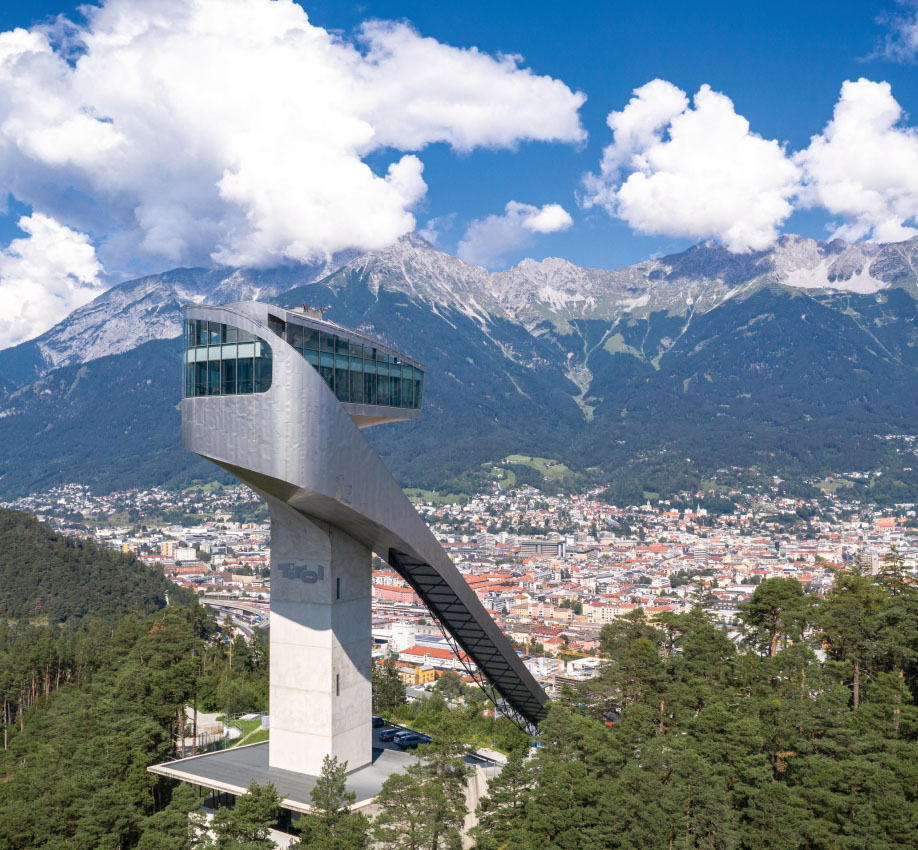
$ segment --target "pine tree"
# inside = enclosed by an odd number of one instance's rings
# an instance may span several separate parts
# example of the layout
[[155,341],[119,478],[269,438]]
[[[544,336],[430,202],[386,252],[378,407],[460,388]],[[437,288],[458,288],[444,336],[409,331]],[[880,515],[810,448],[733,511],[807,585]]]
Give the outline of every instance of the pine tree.
[[527,848],[558,847],[573,850],[599,850],[614,845],[614,834],[610,824],[613,808],[602,804],[616,774],[625,761],[614,752],[609,731],[600,720],[570,712],[560,707],[551,706],[548,717],[540,724],[540,747],[531,767],[535,780],[525,807],[525,827],[518,833],[526,839],[521,846]]
[[747,638],[751,644],[772,656],[777,653],[779,642],[799,639],[810,619],[810,605],[799,582],[793,578],[768,578],[758,585],[750,601],[746,603],[740,616],[746,626]]
[[730,850],[737,847],[735,815],[730,809],[726,785],[716,773],[715,766],[698,751],[686,749],[681,752],[673,752],[666,760],[667,778],[663,789],[664,797],[663,806],[668,812],[672,830],[672,847],[677,848],[706,848],[710,850]]
[[199,807],[195,790],[190,785],[182,784],[174,789],[169,805],[146,820],[143,833],[137,845],[137,850],[188,850],[197,846],[201,846],[197,838],[198,827],[192,813]]
[[386,850],[430,850],[434,828],[428,809],[430,788],[418,773],[416,765],[411,765],[405,773],[395,773],[386,779],[375,801],[381,810],[373,822],[372,833],[374,844]]
[[807,834],[811,829],[809,814],[796,790],[783,782],[762,781],[751,788],[737,828],[741,846],[761,850],[804,850],[808,847]]
[[369,843],[369,820],[361,813],[351,812],[349,808],[355,802],[356,794],[346,791],[346,778],[347,762],[339,762],[337,758],[326,756],[323,760],[322,771],[311,793],[312,810],[297,822],[302,836],[295,846],[299,850],[363,850]]
[[400,677],[393,658],[389,657],[381,665],[373,664],[372,681],[372,705],[374,714],[387,715],[397,707],[405,704],[407,700],[405,686]]
[[877,581],[894,596],[909,592],[917,592],[909,583],[909,573],[902,556],[894,544],[882,559]]
[[662,711],[658,692],[664,678],[664,665],[661,653],[664,633],[649,623],[642,610],[638,609],[612,623],[604,625],[600,633],[600,653],[609,662],[601,675],[587,684],[583,691],[593,706],[593,712],[598,718],[612,711],[620,712],[628,705],[636,703],[654,707],[658,712]]
[[851,571],[838,573],[834,586],[827,596],[820,610],[820,624],[832,657],[852,664],[852,691],[853,707],[856,711],[860,704],[861,676],[863,669],[881,650],[879,639],[883,621],[877,615],[886,607],[888,595],[865,575]]
[[535,779],[525,751],[519,750],[512,753],[498,775],[489,781],[487,794],[481,798],[476,811],[478,823],[472,831],[472,836],[481,850],[497,850],[504,847],[519,845],[526,831],[525,827],[526,805]]
[[461,831],[466,815],[466,786],[468,770],[463,758],[468,749],[456,733],[462,719],[447,715],[444,724],[434,731],[434,741],[419,748],[418,759],[409,766],[404,774],[395,774],[386,780],[376,801],[382,810],[373,823],[373,840],[388,848],[426,848],[430,850],[458,850],[461,846]]
[[451,670],[447,670],[441,674],[434,688],[434,692],[441,694],[447,700],[463,697],[467,692],[467,687],[458,673]]
[[918,708],[910,697],[913,692],[918,692],[918,614],[918,592],[910,588],[906,591],[894,596],[879,616],[880,620],[878,637],[882,656],[889,666],[890,674],[895,680],[888,685],[888,690],[892,697],[893,732],[898,736],[903,720],[903,712],[911,718],[909,726],[915,729],[915,714]]
[[270,830],[276,822],[280,800],[273,785],[269,783],[261,785],[253,779],[245,794],[237,796],[233,808],[225,807],[218,810],[214,816],[212,828],[215,835],[214,850],[268,850],[277,846],[269,836]]

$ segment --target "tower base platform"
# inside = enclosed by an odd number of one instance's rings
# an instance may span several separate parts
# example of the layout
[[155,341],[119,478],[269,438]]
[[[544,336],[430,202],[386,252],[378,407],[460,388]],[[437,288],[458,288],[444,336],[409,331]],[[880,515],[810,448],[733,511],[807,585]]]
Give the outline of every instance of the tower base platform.
[[[214,792],[236,796],[245,793],[253,779],[260,784],[273,783],[281,800],[281,807],[292,813],[307,813],[311,807],[311,793],[319,777],[269,766],[268,741],[185,758],[148,767],[148,772],[198,786]],[[371,762],[347,774],[347,789],[357,794],[352,810],[375,815],[374,800],[386,779],[395,773],[403,772],[417,757],[413,751],[402,751],[394,745],[377,741],[375,731]],[[466,761],[473,770],[470,777],[470,789],[474,802],[486,788],[487,780],[499,772],[503,764],[498,760],[475,754],[467,757]]]

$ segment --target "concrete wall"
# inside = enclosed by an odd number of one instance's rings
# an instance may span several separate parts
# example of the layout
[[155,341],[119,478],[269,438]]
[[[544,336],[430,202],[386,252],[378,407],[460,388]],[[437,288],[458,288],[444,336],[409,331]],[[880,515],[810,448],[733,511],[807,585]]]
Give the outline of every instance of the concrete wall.
[[271,499],[272,540],[271,545],[270,699],[271,732],[269,762],[271,766],[318,776],[325,754],[347,761],[349,771],[369,763],[372,757],[371,628],[371,552],[348,535],[324,523],[312,521],[280,501]]

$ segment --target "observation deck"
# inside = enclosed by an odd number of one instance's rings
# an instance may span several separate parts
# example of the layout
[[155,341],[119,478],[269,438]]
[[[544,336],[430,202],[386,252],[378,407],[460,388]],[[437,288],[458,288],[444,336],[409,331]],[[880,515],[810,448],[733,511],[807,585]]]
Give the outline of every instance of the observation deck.
[[[304,358],[320,375],[358,427],[420,418],[424,371],[419,363],[368,335],[324,319],[319,310],[311,310],[305,307],[292,310],[272,307],[267,314],[268,329]],[[203,319],[186,319],[184,331],[185,351],[184,398],[212,395],[233,395],[268,391],[272,378],[272,350],[270,341],[229,324]]]

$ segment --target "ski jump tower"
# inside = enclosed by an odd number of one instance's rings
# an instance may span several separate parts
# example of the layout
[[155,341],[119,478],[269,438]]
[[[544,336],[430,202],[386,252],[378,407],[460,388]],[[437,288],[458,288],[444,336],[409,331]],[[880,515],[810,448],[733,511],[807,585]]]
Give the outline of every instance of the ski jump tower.
[[185,308],[182,445],[227,470],[266,499],[271,515],[270,766],[316,776],[326,754],[347,761],[351,771],[373,760],[371,720],[371,557],[374,552],[387,561],[410,585],[479,670],[507,709],[530,725],[540,721],[548,699],[360,431],[375,424],[419,419],[423,386],[422,366],[377,340],[324,319],[318,310],[286,310],[255,301]]

